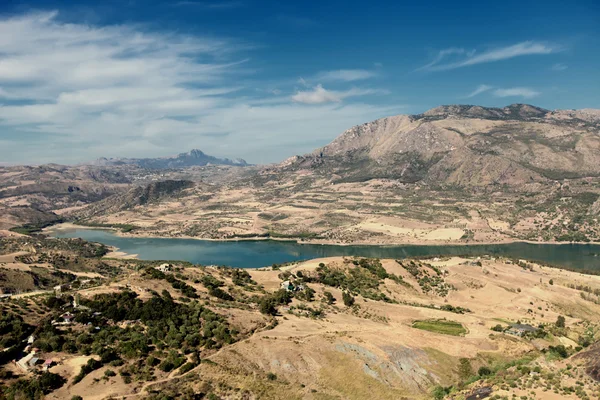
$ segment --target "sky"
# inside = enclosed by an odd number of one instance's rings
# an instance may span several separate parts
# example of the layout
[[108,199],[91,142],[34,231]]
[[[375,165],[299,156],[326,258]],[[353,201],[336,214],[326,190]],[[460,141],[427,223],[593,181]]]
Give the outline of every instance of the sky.
[[505,1],[501,2],[433,1],[426,2],[326,0],[315,1],[227,0],[185,1],[121,0],[88,1],[46,0],[19,1],[2,0],[0,7],[0,164],[82,163],[101,157],[152,157],[173,155],[196,148],[214,156],[245,159],[258,164],[275,162],[322,147],[349,127],[390,115],[420,113],[442,104],[472,104],[500,107],[515,103],[527,103],[550,109],[600,108],[600,1]]

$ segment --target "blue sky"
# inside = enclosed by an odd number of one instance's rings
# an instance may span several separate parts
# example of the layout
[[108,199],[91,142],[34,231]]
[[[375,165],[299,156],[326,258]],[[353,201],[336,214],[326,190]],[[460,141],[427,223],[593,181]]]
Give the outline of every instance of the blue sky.
[[325,144],[353,125],[390,115],[421,112],[441,104],[475,104],[501,107],[513,103],[529,103],[548,108],[600,108],[600,1],[539,1],[469,2],[325,1],[290,2],[247,0],[199,1],[80,1],[3,1],[0,5],[0,163],[76,163],[100,157],[164,156],[198,148],[214,156],[241,157],[253,163],[277,162]]

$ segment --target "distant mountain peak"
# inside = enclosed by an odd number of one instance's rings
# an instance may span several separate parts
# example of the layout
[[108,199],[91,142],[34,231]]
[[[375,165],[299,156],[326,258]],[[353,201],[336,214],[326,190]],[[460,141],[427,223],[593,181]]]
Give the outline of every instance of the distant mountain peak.
[[198,149],[193,149],[188,152],[181,153],[176,156],[153,158],[108,158],[102,157],[96,160],[93,164],[102,166],[130,164],[137,165],[143,168],[157,169],[182,168],[196,166],[219,165],[245,166],[249,165],[245,160],[238,158],[233,160],[226,158],[219,158],[209,155]]
[[206,155],[204,152],[198,149],[193,149],[186,153],[181,153],[180,152],[179,157],[186,156],[200,158]]

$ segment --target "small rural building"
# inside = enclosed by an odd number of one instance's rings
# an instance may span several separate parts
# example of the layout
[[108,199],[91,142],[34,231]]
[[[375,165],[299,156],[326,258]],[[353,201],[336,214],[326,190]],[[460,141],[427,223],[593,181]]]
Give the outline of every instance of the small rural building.
[[518,336],[523,336],[528,333],[532,333],[538,331],[539,329],[532,326],[528,324],[515,324],[511,326],[511,328],[507,330],[507,333]]
[[72,323],[75,317],[73,314],[67,313],[62,315],[63,320],[67,323]]
[[71,286],[67,284],[60,284],[62,285],[58,285],[53,288],[55,292],[59,293],[63,291],[65,291],[71,289]]
[[45,360],[42,366],[44,371],[46,371],[55,364],[53,360],[52,359],[49,359]]
[[16,362],[17,366],[19,366],[22,370],[27,371],[29,370],[30,366],[30,361],[34,358],[35,354],[36,353],[32,351],[32,352],[28,354]]
[[288,291],[293,291],[294,289],[294,285],[288,280],[281,282],[281,289]]
[[28,367],[31,368],[35,367],[36,365],[41,363],[42,362],[44,361],[39,358],[34,356],[27,362]]
[[154,268],[164,273],[171,271],[172,267],[172,265],[167,263],[163,264],[162,264],[159,266]]

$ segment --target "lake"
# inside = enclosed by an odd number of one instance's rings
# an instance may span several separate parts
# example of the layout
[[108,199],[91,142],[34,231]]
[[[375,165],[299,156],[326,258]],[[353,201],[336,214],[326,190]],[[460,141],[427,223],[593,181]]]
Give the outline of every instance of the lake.
[[79,238],[116,247],[121,251],[130,254],[137,254],[141,260],[181,260],[204,265],[225,265],[242,268],[254,268],[300,260],[334,256],[358,256],[378,258],[402,258],[420,256],[450,256],[454,255],[475,256],[499,256],[543,262],[557,266],[581,269],[596,269],[600,271],[600,245],[588,244],[539,244],[519,243],[484,245],[407,245],[387,246],[359,245],[347,246],[302,244],[291,242],[266,240],[262,241],[212,241],[172,238],[151,238],[119,237],[110,230],[78,228],[74,229],[53,231],[52,236],[66,238]]

